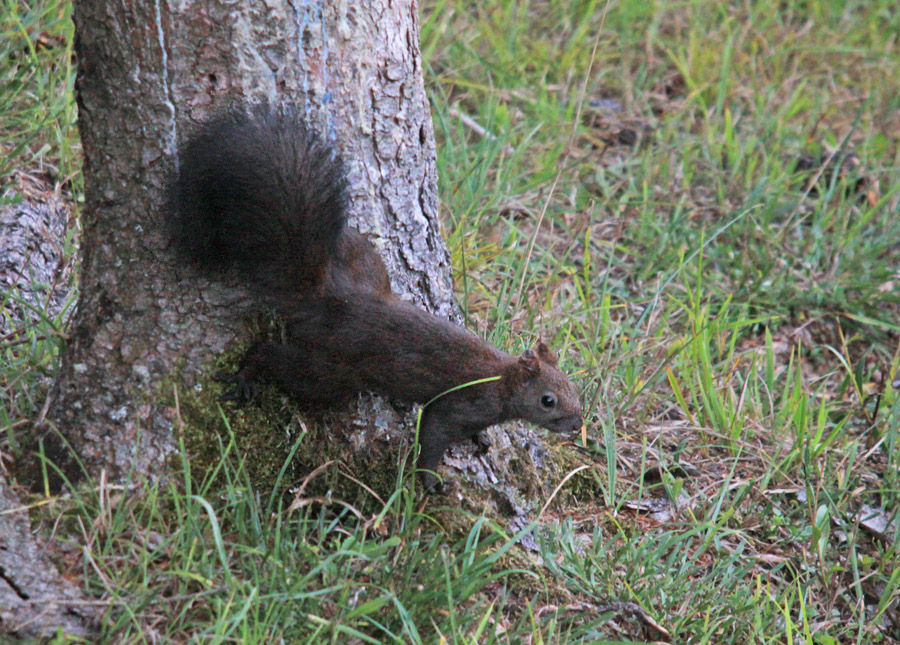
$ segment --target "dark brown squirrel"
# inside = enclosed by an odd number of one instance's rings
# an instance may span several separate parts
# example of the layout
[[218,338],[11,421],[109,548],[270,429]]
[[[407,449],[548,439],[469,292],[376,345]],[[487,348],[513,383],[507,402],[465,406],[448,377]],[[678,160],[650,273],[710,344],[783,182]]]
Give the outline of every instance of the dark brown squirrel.
[[[238,105],[208,121],[188,139],[179,156],[179,169],[172,188],[171,222],[175,244],[181,255],[212,274],[236,273],[263,301],[273,304],[287,321],[286,342],[258,342],[248,350],[233,381],[236,387],[222,398],[242,401],[254,397],[259,381],[273,382],[300,402],[314,406],[336,406],[367,390],[406,402],[427,404],[421,417],[419,463],[427,490],[438,485],[433,475],[449,444],[466,439],[479,440],[482,429],[509,419],[524,419],[555,432],[576,432],[582,426],[580,397],[570,381],[557,367],[557,358],[543,342],[516,357],[502,352],[468,331],[401,300],[392,293],[385,265],[372,244],[361,233],[347,227],[346,183],[341,160],[311,132],[295,109]],[[458,386],[488,378],[493,380],[449,391]]]

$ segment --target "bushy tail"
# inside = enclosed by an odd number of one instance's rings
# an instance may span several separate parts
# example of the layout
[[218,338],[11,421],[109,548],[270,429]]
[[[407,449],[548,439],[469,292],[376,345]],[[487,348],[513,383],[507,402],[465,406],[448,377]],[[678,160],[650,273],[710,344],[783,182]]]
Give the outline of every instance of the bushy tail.
[[171,224],[178,252],[209,271],[237,270],[250,287],[272,296],[306,293],[321,283],[329,260],[334,257],[346,220],[345,180],[340,158],[311,132],[294,109],[265,106],[239,106],[208,121],[188,139],[181,152],[177,177],[172,188]]

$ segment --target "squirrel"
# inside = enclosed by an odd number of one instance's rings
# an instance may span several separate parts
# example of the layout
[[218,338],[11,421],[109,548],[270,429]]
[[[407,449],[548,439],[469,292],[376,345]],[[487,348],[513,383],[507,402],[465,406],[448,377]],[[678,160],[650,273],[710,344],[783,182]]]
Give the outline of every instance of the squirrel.
[[517,356],[500,351],[471,332],[400,299],[392,291],[384,262],[368,239],[347,225],[346,181],[341,158],[314,133],[294,108],[237,105],[203,123],[184,144],[171,188],[170,223],[177,254],[211,276],[237,275],[242,284],[286,319],[285,343],[261,341],[249,347],[236,374],[222,378],[235,386],[221,398],[241,402],[256,397],[259,382],[271,382],[304,405],[334,407],[366,391],[408,403],[424,403],[419,434],[419,464],[427,492],[440,488],[435,472],[449,444],[467,439],[489,446],[480,431],[505,420],[522,419],[556,432],[575,432],[582,427],[582,409],[577,390],[557,366],[557,358],[543,342]]

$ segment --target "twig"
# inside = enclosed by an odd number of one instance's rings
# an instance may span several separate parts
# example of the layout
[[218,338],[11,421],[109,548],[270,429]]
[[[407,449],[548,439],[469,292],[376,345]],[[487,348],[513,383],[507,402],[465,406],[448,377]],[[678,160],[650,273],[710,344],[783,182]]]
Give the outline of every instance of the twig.
[[538,514],[537,520],[542,516],[560,490],[570,478],[579,472],[589,467],[589,464],[584,464],[568,473],[558,485],[543,506]]

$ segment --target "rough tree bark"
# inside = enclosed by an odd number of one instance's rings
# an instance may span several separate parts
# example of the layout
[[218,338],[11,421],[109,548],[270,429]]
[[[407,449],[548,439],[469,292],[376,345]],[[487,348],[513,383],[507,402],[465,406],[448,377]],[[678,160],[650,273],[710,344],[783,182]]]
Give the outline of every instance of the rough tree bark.
[[[204,279],[175,264],[162,226],[165,184],[185,131],[218,107],[240,97],[304,105],[309,120],[339,147],[348,168],[354,224],[375,241],[389,268],[395,289],[442,316],[455,317],[448,254],[439,232],[433,131],[423,83],[416,1],[364,0],[352,2],[277,0],[177,2],[126,0],[75,0],[79,125],[84,150],[85,198],[82,242],[81,297],[48,419],[52,429],[43,435],[45,453],[71,477],[79,473],[66,441],[91,473],[104,469],[113,477],[124,477],[133,467],[138,473],[157,474],[174,448],[172,406],[161,403],[160,388],[174,374],[190,388],[210,369],[211,359],[240,334],[242,315],[254,306],[238,288]],[[470,461],[473,476],[497,483],[491,460]],[[540,460],[540,445],[529,431],[515,448]],[[353,444],[366,445],[366,432],[356,434]],[[508,447],[512,443],[505,433],[498,444]],[[454,460],[457,466],[466,464],[466,456]]]
[[0,634],[30,642],[51,637],[60,629],[68,635],[89,639],[96,624],[100,607],[85,599],[77,585],[60,575],[32,534],[28,516],[29,508],[21,503],[14,490],[8,485],[4,476],[0,473]]
[[53,318],[60,313],[70,297],[71,283],[71,265],[65,261],[64,252],[65,237],[70,224],[71,211],[57,190],[23,173],[19,173],[17,186],[0,196],[0,292],[14,296],[5,298],[4,307],[7,315],[0,319],[0,335],[5,339],[13,339],[17,331],[25,322],[34,324],[40,311]]
[[[3,342],[15,343],[28,337],[26,331],[35,324],[40,315],[57,316],[70,299],[72,263],[65,260],[64,241],[71,214],[70,209],[61,197],[57,186],[50,186],[26,172],[19,172],[15,188],[0,196],[0,299],[4,300],[4,316],[0,323],[0,336]],[[21,503],[13,487],[9,486],[4,472],[9,454],[0,455],[0,600],[0,634],[26,642],[51,638],[60,627],[65,633],[90,640],[101,608],[84,597],[79,587],[60,574],[47,556],[46,542],[34,533],[28,520],[29,506]]]

